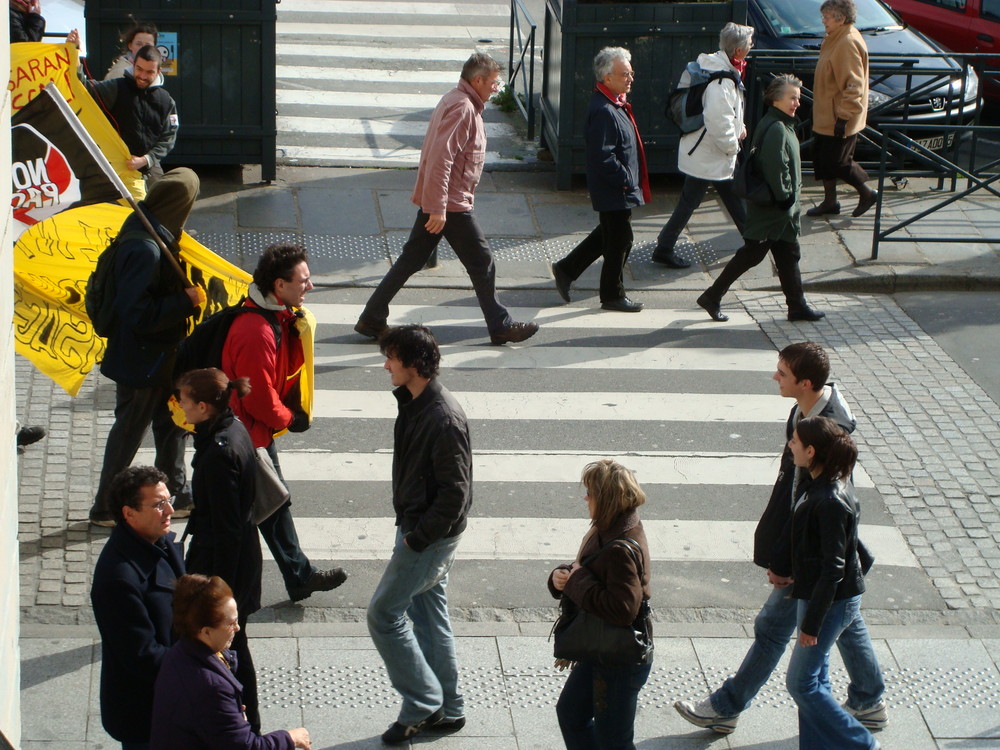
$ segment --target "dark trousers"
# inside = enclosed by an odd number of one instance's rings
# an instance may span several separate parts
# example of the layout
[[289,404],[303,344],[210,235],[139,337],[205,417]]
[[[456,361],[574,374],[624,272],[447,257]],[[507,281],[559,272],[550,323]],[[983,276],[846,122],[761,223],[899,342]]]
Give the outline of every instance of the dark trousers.
[[237,655],[237,667],[234,674],[243,686],[242,699],[245,706],[245,713],[248,721],[255,732],[259,733],[261,728],[257,680],[255,668],[249,647],[246,626],[247,617],[240,613],[238,619],[240,629],[234,636],[231,647]]
[[108,513],[107,492],[112,479],[131,464],[151,423],[156,453],[154,465],[168,476],[167,485],[171,495],[176,497],[175,507],[185,507],[191,504],[190,488],[186,481],[186,469],[184,459],[184,438],[187,433],[173,422],[167,404],[171,392],[167,387],[137,388],[116,384],[115,421],[107,437],[103,464],[98,488],[91,513]]
[[563,259],[556,263],[573,281],[577,279],[599,256],[604,258],[600,281],[600,299],[601,303],[614,301],[624,297],[623,270],[633,243],[633,234],[631,224],[631,209],[616,211],[599,211],[599,225]]
[[669,220],[658,235],[655,252],[666,254],[672,251],[681,233],[688,223],[695,210],[700,206],[710,185],[714,186],[741,236],[744,230],[747,218],[745,202],[732,192],[732,180],[714,181],[703,180],[689,175],[685,175],[681,196],[676,207]]
[[472,212],[447,212],[445,226],[441,234],[432,234],[424,227],[430,215],[419,209],[410,235],[399,257],[373,293],[360,317],[369,324],[385,324],[391,301],[410,278],[424,267],[443,236],[449,243],[467,271],[490,333],[499,333],[511,325],[512,320],[506,308],[500,303],[496,291],[496,272],[494,260],[487,241]]
[[745,239],[744,244],[727,264],[716,280],[705,293],[715,300],[720,300],[740,276],[763,261],[770,249],[772,255],[789,311],[806,307],[799,268],[800,248],[798,241],[768,240],[761,241]]
[[651,670],[651,664],[617,668],[602,667],[586,662],[579,662],[573,668],[558,699],[556,711],[566,750],[634,750],[634,722],[639,691],[645,683]]
[[[281,572],[286,589],[291,589],[305,584],[315,569],[301,548],[288,502],[257,526]],[[272,440],[267,450],[274,464],[277,473],[282,482],[288,487],[280,468],[277,448]]]

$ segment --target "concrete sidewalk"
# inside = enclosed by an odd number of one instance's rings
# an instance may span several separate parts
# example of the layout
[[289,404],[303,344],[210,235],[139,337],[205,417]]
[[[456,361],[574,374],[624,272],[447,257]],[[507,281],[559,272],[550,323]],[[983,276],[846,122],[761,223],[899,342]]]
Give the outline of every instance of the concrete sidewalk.
[[[324,284],[373,285],[379,281],[400,250],[412,226],[415,208],[409,201],[415,175],[412,170],[282,167],[274,185],[259,184],[253,168],[204,174],[202,195],[187,226],[204,244],[245,268],[252,268],[262,248],[279,239],[300,241],[309,249],[314,280]],[[856,220],[849,216],[855,202],[851,189],[840,186],[844,215],[815,219],[802,215],[802,273],[808,289],[847,292],[890,292],[914,289],[983,289],[1000,287],[1000,243],[976,243],[957,238],[1000,238],[1000,199],[987,192],[976,192],[897,232],[900,238],[920,236],[955,237],[955,242],[883,242],[877,260],[870,260],[876,209]],[[476,197],[476,215],[496,255],[500,288],[552,287],[550,264],[570,251],[598,222],[581,178],[570,191],[555,191],[552,172],[485,172]],[[678,177],[655,178],[652,203],[634,211],[635,246],[627,267],[628,289],[702,291],[742,242],[718,198],[710,191],[676,248],[681,255],[695,262],[689,270],[671,270],[649,261],[656,237],[675,207],[681,183]],[[885,189],[881,221],[883,230],[945,200],[953,194],[931,191],[934,181],[913,178],[903,190]],[[445,286],[468,284],[464,271],[443,241],[440,266],[414,277],[410,285]],[[743,277],[736,288],[758,290],[779,288],[771,263],[764,263]],[[802,211],[819,202],[823,189],[807,178]],[[591,268],[574,286],[579,290],[596,290],[599,269]]]
[[[381,748],[379,736],[396,717],[399,701],[363,623],[278,625],[251,622],[249,629],[260,684],[261,708],[265,731],[306,725],[312,736],[314,750]],[[890,725],[877,735],[885,750],[983,750],[1000,747],[1000,627],[872,627],[872,633],[886,680]],[[654,669],[641,694],[635,741],[640,750],[694,750],[698,748],[797,749],[796,709],[783,684],[787,655],[733,734],[725,737],[686,724],[672,708],[674,700],[703,697],[737,667],[748,647],[750,626],[658,623]],[[462,623],[455,623],[463,694],[466,698],[468,723],[464,731],[449,737],[418,736],[412,744],[459,750],[549,750],[562,746],[554,709],[565,675],[553,669],[547,623]],[[25,626],[21,639],[24,750],[109,750],[119,747],[101,728],[98,700],[100,644],[92,627]],[[847,681],[837,653],[832,654],[834,695],[843,700]]]

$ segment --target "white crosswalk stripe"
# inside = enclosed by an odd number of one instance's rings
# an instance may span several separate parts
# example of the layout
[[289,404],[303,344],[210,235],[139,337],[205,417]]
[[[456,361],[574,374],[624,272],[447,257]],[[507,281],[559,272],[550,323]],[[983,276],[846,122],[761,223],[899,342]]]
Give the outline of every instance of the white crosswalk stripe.
[[[501,4],[414,2],[358,2],[354,0],[286,0],[278,6],[277,47],[278,163],[305,165],[415,168],[430,115],[442,95],[457,84],[462,64],[476,49],[487,52],[503,62],[507,54],[509,6]],[[532,151],[532,145],[524,141],[507,118],[488,104],[486,113],[488,146],[487,165],[518,164]]]

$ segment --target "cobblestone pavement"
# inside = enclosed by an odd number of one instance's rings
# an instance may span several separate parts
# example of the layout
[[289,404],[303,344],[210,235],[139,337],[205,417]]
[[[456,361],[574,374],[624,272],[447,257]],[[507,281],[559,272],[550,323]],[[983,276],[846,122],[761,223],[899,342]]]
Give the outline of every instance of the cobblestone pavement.
[[[1000,623],[1000,482],[989,467],[1000,466],[1000,408],[888,296],[811,294],[809,299],[830,314],[826,323],[815,325],[785,323],[780,297],[764,292],[739,292],[738,297],[778,348],[809,336],[830,351],[833,368],[861,418],[872,425],[856,433],[863,460],[899,529],[950,608],[945,612],[896,612],[885,624],[907,624],[901,620],[978,624]],[[66,624],[90,622],[89,584],[92,568],[107,532],[90,527],[86,521],[114,402],[113,386],[93,372],[73,399],[25,361],[18,357],[16,396],[22,422],[48,425],[49,437],[20,456],[19,536],[21,548],[21,605],[23,622]]]

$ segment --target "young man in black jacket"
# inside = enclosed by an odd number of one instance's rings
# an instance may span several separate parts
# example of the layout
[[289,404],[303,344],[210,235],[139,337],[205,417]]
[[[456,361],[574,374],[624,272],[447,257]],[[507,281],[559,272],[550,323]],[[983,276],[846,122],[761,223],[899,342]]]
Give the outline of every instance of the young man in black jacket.
[[386,745],[400,745],[422,731],[454,732],[465,726],[464,701],[457,684],[457,664],[446,595],[447,580],[472,502],[472,456],[466,415],[454,397],[437,380],[440,358],[438,345],[430,331],[421,325],[388,329],[379,339],[399,407],[394,432],[392,491],[397,530],[393,553],[368,607],[368,628],[393,684],[404,700],[397,719],[381,737]]
[[[754,622],[754,642],[736,673],[708,697],[698,701],[678,701],[673,705],[680,715],[693,724],[725,735],[735,730],[740,713],[746,709],[776,667],[796,628],[797,600],[791,598],[791,523],[793,507],[809,480],[809,473],[796,468],[788,445],[798,421],[806,417],[824,416],[832,419],[849,433],[855,431],[856,419],[834,383],[828,383],[829,361],[823,348],[811,341],[788,345],[780,352],[774,379],[778,384],[780,396],[796,400],[786,423],[786,444],[781,455],[779,473],[767,506],[757,526],[754,541],[754,563],[766,570],[772,590]],[[846,708],[869,730],[883,729],[887,722],[887,711],[883,701],[884,683],[880,670],[861,659],[855,659],[850,644],[837,642],[850,678]]]

